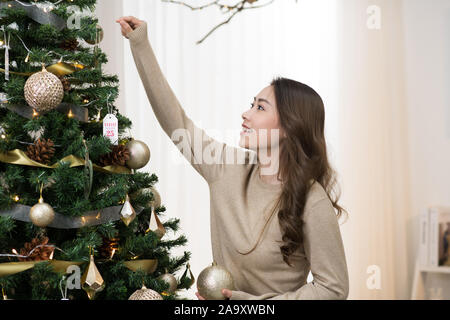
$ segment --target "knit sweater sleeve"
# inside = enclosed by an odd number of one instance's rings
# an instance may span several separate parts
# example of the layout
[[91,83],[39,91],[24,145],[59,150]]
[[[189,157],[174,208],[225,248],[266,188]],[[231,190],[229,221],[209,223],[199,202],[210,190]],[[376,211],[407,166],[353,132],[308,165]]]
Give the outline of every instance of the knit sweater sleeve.
[[128,34],[132,53],[138,72],[155,115],[160,125],[165,132],[183,155],[195,169],[209,183],[218,180],[223,172],[224,166],[223,166],[225,154],[231,150],[232,152],[236,149],[224,143],[217,141],[206,134],[205,131],[197,127],[189,117],[185,113],[162,72],[148,38],[147,23],[144,21],[140,26]]
[[344,300],[348,298],[349,284],[347,267],[344,249],[337,218],[331,203],[328,199],[322,199],[315,204],[310,210],[305,210],[303,227],[304,237],[304,247],[306,256],[310,265],[313,277],[313,281],[305,284],[295,291],[280,293],[267,293],[257,296],[240,291],[232,291],[231,300],[340,300]]

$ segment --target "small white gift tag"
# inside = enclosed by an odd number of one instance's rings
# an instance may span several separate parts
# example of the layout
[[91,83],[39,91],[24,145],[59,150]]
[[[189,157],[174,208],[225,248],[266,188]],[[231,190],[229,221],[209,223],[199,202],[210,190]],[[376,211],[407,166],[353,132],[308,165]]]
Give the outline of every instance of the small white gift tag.
[[108,137],[106,138],[110,139],[111,143],[115,145],[118,145],[118,121],[116,116],[112,114],[107,114],[103,120],[103,136]]

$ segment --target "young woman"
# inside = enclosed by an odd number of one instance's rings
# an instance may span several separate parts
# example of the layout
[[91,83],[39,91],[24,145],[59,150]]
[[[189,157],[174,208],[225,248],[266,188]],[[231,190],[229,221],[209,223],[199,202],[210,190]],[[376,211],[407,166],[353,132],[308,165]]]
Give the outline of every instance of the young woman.
[[[347,299],[349,289],[347,265],[338,220],[345,211],[337,204],[338,198],[331,195],[335,182],[334,173],[328,162],[324,132],[324,106],[321,98],[313,89],[299,82],[282,78],[275,79],[255,97],[250,109],[243,113],[243,127],[239,149],[212,139],[188,118],[170,87],[160,68],[148,39],[147,23],[134,17],[123,17],[118,19],[124,36],[129,39],[133,57],[151,105],[162,128],[174,142],[185,132],[183,155],[208,183],[211,197],[211,237],[214,262],[232,272],[236,290],[222,290],[224,296],[232,300],[243,299]],[[314,280],[307,284],[307,277],[311,270]],[[202,148],[196,148],[198,137]],[[256,161],[251,161],[251,156],[256,154]],[[173,138],[175,131],[178,138]]]

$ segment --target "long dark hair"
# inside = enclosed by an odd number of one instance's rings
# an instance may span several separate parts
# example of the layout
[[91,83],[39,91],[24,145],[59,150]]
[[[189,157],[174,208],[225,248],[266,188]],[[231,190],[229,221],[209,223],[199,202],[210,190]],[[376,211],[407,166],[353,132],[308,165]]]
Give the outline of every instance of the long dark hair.
[[278,177],[282,182],[282,190],[280,196],[276,202],[272,212],[263,229],[255,246],[246,255],[255,249],[269,221],[278,207],[278,217],[281,230],[283,243],[280,247],[284,262],[291,266],[289,257],[297,250],[302,243],[302,217],[308,193],[311,187],[310,181],[315,180],[323,187],[336,211],[338,220],[346,210],[337,203],[341,194],[334,189],[337,185],[336,174],[329,164],[324,131],[325,121],[325,110],[323,101],[317,92],[310,87],[297,81],[276,76],[272,81],[281,127],[285,131],[285,136],[280,143],[280,159]]

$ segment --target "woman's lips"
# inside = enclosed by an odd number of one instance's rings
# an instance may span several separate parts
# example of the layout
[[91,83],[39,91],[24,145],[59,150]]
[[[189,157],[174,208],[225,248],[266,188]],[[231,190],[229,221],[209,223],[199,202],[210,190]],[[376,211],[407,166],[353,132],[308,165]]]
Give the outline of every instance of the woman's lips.
[[249,129],[243,126],[242,128],[242,132],[241,130],[240,135],[247,135],[253,133],[254,130],[253,129]]

